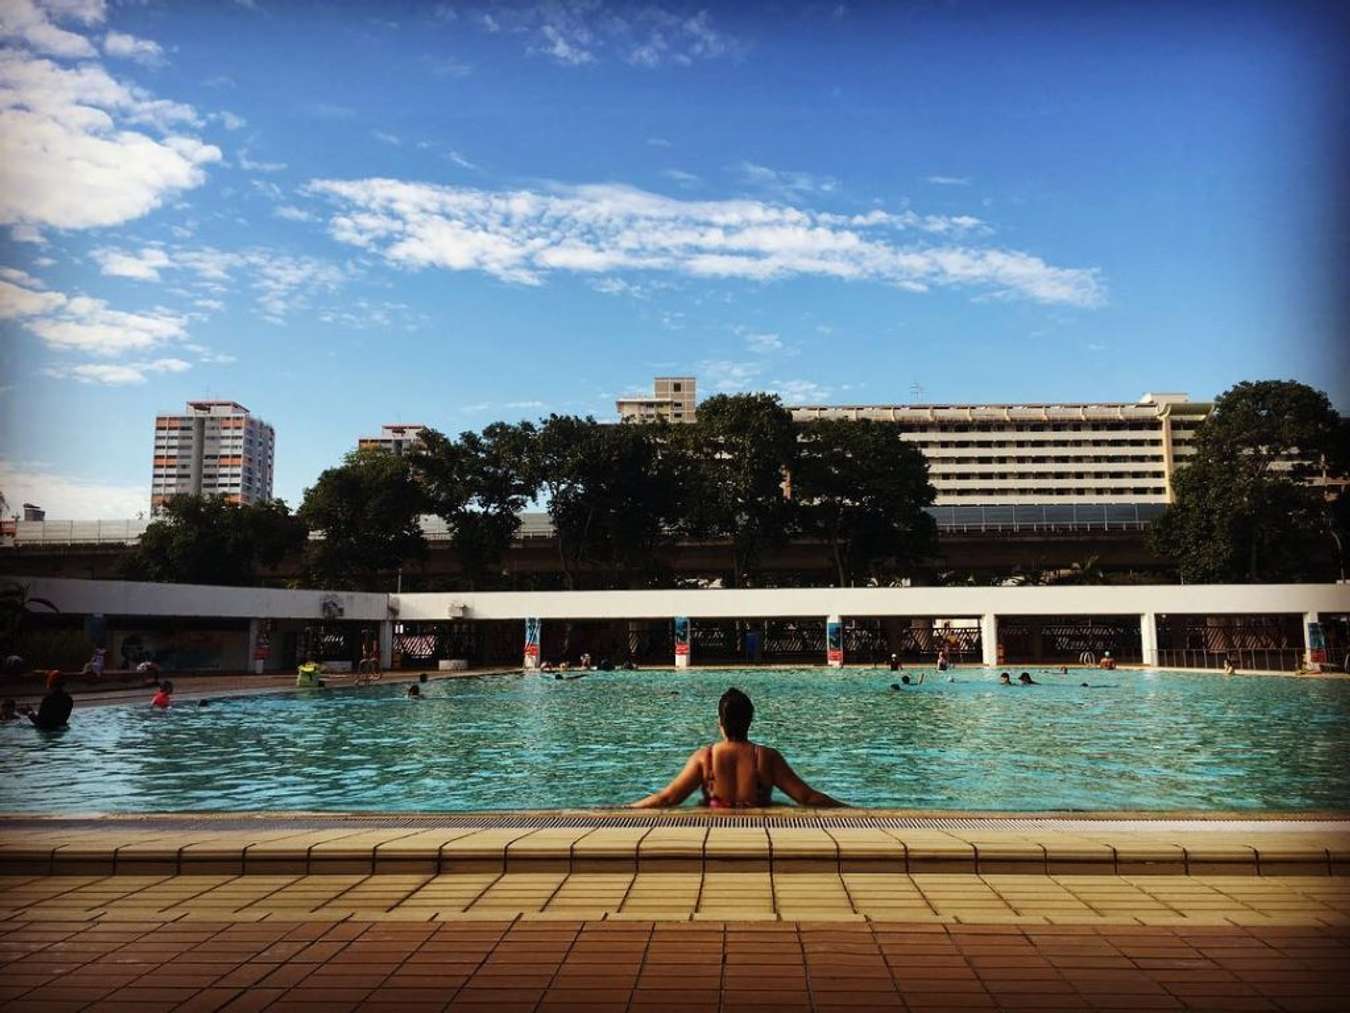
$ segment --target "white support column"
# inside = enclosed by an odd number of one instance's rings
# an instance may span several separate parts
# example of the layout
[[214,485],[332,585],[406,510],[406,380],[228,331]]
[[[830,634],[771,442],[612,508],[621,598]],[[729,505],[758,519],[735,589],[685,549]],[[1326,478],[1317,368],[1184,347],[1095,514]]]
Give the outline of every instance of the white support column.
[[1303,615],[1304,653],[1303,661],[1305,666],[1315,670],[1327,660],[1324,634],[1320,622],[1320,612],[1308,612]]
[[987,613],[981,616],[981,642],[984,666],[992,668],[999,664],[998,649],[998,625],[997,616],[992,613]]
[[259,619],[254,618],[249,620],[248,634],[247,661],[249,667],[257,674],[263,674],[265,663],[264,659],[258,657],[259,637],[261,623]]
[[1146,666],[1156,667],[1158,663],[1158,649],[1156,615],[1150,612],[1141,614],[1141,663]]
[[384,620],[379,625],[379,655],[381,670],[387,671],[393,668],[393,649],[394,623],[390,620]]
[[844,660],[844,651],[843,638],[844,634],[842,621],[839,615],[829,615],[826,620],[826,631],[827,665],[833,668],[842,668]]

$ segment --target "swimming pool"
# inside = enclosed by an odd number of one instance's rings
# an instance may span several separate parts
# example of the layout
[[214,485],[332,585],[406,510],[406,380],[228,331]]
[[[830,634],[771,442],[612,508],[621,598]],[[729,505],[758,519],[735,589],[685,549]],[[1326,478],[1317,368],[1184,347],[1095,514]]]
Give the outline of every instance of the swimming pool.
[[807,781],[856,805],[997,810],[1350,809],[1350,682],[1158,672],[1035,673],[1040,687],[999,687],[988,672],[963,669],[950,684],[929,673],[925,685],[894,692],[891,672],[806,670],[597,673],[576,681],[510,676],[436,681],[414,702],[396,685],[220,699],[201,710],[185,699],[169,713],[153,713],[147,705],[76,709],[70,730],[50,737],[17,725],[0,728],[0,809],[14,811],[458,810],[612,805],[639,797],[673,777],[692,749],[715,738],[716,700],[729,684],[746,689],[758,706],[753,738],[779,747]]

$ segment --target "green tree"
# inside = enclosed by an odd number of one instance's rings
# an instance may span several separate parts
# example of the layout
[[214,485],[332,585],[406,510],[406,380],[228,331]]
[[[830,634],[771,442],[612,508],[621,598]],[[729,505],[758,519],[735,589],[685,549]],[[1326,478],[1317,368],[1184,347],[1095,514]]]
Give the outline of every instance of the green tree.
[[1326,496],[1318,485],[1308,484],[1334,462],[1342,422],[1324,393],[1294,381],[1241,382],[1216,399],[1214,410],[1197,432],[1195,453],[1174,479],[1174,501],[1149,530],[1153,549],[1175,563],[1187,582],[1228,582],[1297,580],[1326,575],[1332,566],[1333,549]]
[[592,419],[553,415],[542,423],[535,440],[534,469],[549,500],[548,509],[555,528],[566,587],[575,588],[577,571],[583,564],[608,573],[614,583],[630,587],[648,584],[658,571],[658,549],[669,539],[671,528],[678,515],[679,479],[672,465],[676,451],[670,439],[671,427],[663,423],[600,425]]
[[899,425],[882,421],[830,419],[812,422],[801,430],[800,461],[793,477],[792,492],[799,509],[801,533],[820,539],[829,548],[830,562],[840,586],[849,586],[912,569],[918,562],[937,554],[937,524],[924,508],[934,502],[935,490],[928,479],[928,466],[919,448],[901,440]]
[[450,533],[450,543],[471,589],[480,586],[500,565],[520,529],[519,513],[533,497],[537,487],[531,463],[531,450],[536,428],[530,423],[509,424],[499,422],[486,427],[481,433],[463,432],[456,442],[435,431],[423,432],[423,446],[410,457],[422,485],[429,509],[445,521]]
[[553,414],[541,422],[531,447],[531,468],[548,503],[548,511],[554,526],[560,567],[565,588],[572,591],[577,585],[577,571],[584,562],[595,555],[593,548],[599,513],[603,504],[596,488],[596,463],[601,437],[601,428],[594,418]]
[[687,498],[682,525],[689,535],[728,539],[732,550],[731,586],[738,587],[751,579],[763,552],[787,543],[795,513],[785,491],[797,463],[797,429],[776,395],[760,394],[716,395],[700,403],[696,424],[671,427],[678,450],[688,455]]
[[29,617],[39,609],[54,613],[61,611],[54,603],[45,598],[30,596],[28,585],[9,579],[0,581],[0,658],[7,660],[14,651]]
[[377,449],[362,449],[347,454],[341,465],[323,471],[314,485],[306,490],[298,516],[322,538],[310,541],[306,560],[309,576],[327,588],[381,589],[391,583],[386,578],[409,561],[424,558],[426,547],[419,520],[427,501],[407,458]]
[[308,534],[303,522],[291,514],[285,503],[277,499],[249,505],[235,505],[222,496],[201,496],[181,495],[168,500],[161,515],[146,528],[123,570],[134,579],[162,582],[249,586],[258,583],[259,569],[277,567],[287,556],[301,552]]

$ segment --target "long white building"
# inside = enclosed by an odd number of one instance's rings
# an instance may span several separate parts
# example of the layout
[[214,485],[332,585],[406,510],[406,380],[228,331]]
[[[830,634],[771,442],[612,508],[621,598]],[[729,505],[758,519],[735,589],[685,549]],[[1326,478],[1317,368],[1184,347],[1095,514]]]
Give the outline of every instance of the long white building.
[[1192,402],[1185,393],[1146,393],[1137,403],[1116,403],[788,406],[793,418],[802,424],[821,419],[872,419],[899,423],[903,439],[918,446],[927,458],[938,507],[978,505],[1165,504],[1171,501],[1174,471],[1192,454],[1194,433],[1213,406],[1208,402]]

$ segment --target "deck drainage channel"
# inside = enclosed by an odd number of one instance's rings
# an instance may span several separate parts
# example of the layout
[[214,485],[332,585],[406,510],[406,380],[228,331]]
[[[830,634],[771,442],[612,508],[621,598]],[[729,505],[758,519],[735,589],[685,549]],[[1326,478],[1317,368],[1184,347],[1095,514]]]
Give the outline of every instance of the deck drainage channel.
[[662,827],[770,829],[862,829],[1045,832],[1186,831],[1233,832],[1350,832],[1350,821],[1318,818],[1223,819],[1013,817],[936,817],[851,814],[819,815],[764,814],[716,815],[703,812],[669,812],[641,814],[574,813],[540,814],[483,813],[315,815],[250,814],[116,815],[89,817],[18,817],[0,820],[0,833],[28,830],[73,832],[143,829],[167,832],[362,829],[466,828],[485,829],[647,828]]

